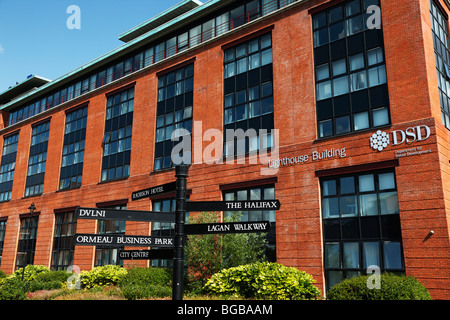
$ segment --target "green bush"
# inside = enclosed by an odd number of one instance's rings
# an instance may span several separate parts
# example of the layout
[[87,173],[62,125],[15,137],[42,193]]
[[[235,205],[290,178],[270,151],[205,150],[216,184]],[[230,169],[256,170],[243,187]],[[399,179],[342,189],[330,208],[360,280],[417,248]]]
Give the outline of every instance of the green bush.
[[64,284],[67,280],[72,274],[67,272],[68,271],[60,270],[58,271],[51,271],[46,273],[42,273],[36,276],[35,281],[43,282],[47,282],[58,281]]
[[161,298],[171,296],[172,292],[172,288],[167,286],[156,285],[146,284],[148,285],[138,284],[127,284],[120,287],[123,295],[127,300],[133,300],[153,298]]
[[431,296],[425,287],[414,277],[399,276],[394,274],[382,274],[380,280],[380,289],[369,289],[367,282],[370,276],[360,276],[349,279],[347,279],[330,289],[327,294],[327,299],[332,300],[431,300]]
[[6,274],[3,270],[0,270],[0,279],[5,278],[6,278],[7,275]]
[[50,269],[44,266],[38,265],[28,265],[25,267],[25,272],[23,271],[24,269],[22,268],[21,268],[16,271],[10,276],[8,277],[15,278],[22,280],[22,276],[23,276],[23,280],[26,282],[35,280],[38,276],[42,274],[49,273]]
[[21,279],[14,277],[9,277],[4,281],[0,287],[0,300],[23,300],[26,298],[27,294],[27,286],[25,282],[24,283]]
[[36,280],[29,282],[27,286],[29,292],[34,292],[42,290],[47,290],[60,289],[63,287],[63,283],[59,281],[37,281]]
[[311,275],[291,267],[287,267],[277,263],[262,262],[258,263],[244,265],[223,270],[213,275],[205,284],[204,289],[209,293],[228,296],[241,296],[247,298],[278,300],[307,300],[320,298],[321,292],[313,285],[314,281]]
[[123,277],[127,274],[127,270],[121,266],[111,265],[104,266],[100,266],[96,267],[89,271],[82,271],[80,275],[80,282],[83,287],[88,289],[99,286],[117,285]]
[[120,288],[125,298],[129,300],[144,299],[151,297],[163,297],[170,296],[172,291],[171,286],[172,273],[170,269],[160,268],[146,268],[138,267],[128,270],[127,274],[123,277],[119,283]]

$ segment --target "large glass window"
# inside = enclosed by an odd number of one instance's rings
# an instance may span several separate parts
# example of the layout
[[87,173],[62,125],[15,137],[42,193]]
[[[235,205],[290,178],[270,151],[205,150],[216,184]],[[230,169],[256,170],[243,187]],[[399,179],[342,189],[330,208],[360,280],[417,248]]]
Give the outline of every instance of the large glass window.
[[343,134],[390,124],[386,71],[382,31],[377,29],[369,30],[366,24],[367,15],[366,10],[369,5],[379,5],[379,0],[353,0],[326,10],[313,16],[313,32],[315,68],[317,117],[319,138]]
[[131,144],[133,116],[134,102],[134,87],[108,97],[107,102],[105,130],[103,141],[103,157],[101,177],[101,181],[113,180],[128,177],[130,173],[130,166]]
[[[119,259],[118,252],[124,249],[124,247],[113,247],[104,245],[106,246],[96,246],[95,251],[95,266],[114,265],[119,265],[123,266],[123,260]],[[97,223],[97,234],[106,235],[104,234],[125,235],[126,227],[126,221],[112,220],[99,220]],[[118,206],[107,207],[110,209],[123,210],[127,210],[126,205],[116,205]]]
[[64,140],[59,189],[59,190],[74,188],[81,186],[85,144],[87,116],[87,106],[66,114],[66,120]]
[[344,279],[366,273],[367,268],[372,265],[378,266],[382,272],[386,271],[400,273],[404,272],[399,211],[394,170],[384,170],[380,171],[361,173],[329,178],[323,178],[321,182],[323,230],[325,255],[324,259],[327,288],[330,288]]
[[443,14],[440,9],[433,0],[430,0],[430,6],[431,22],[433,41],[435,53],[435,59],[440,101],[442,120],[443,124],[450,130],[450,79],[449,40],[448,21],[446,15]]
[[67,212],[55,214],[55,229],[53,242],[52,261],[51,266],[52,270],[65,270],[69,266],[73,264],[74,250],[73,237],[76,232],[77,221],[74,212]]
[[[153,222],[152,227],[151,236],[175,236],[175,224],[168,222]],[[160,199],[152,201],[153,211],[158,212],[175,212],[176,207],[176,203],[174,197],[169,199]],[[173,260],[169,259],[153,259],[150,264],[154,267],[173,267]],[[152,248],[152,250],[158,250],[158,248]]]
[[194,68],[194,64],[183,67],[164,75],[159,76],[158,81],[158,91],[157,114],[155,142],[155,154],[154,171],[173,167],[171,156],[172,148],[179,142],[171,140],[173,132],[177,129],[185,129],[192,134],[193,95]]
[[[273,144],[271,131],[274,127],[274,117],[273,112],[274,108],[273,89],[272,46],[271,34],[267,34],[230,48],[224,51],[224,131],[241,129],[245,132],[249,129],[254,129],[258,136],[250,137],[245,141],[245,148],[241,151],[237,140],[234,138],[228,142],[224,133],[224,155],[229,156],[256,151],[262,148],[271,148]],[[266,129],[268,135],[261,138],[259,129]]]
[[33,216],[31,217],[21,218],[20,223],[19,238],[17,252],[16,266],[16,270],[25,267],[30,264],[33,264],[35,252],[37,233],[38,226],[39,216]]
[[43,193],[44,178],[45,174],[47,154],[48,142],[50,126],[50,120],[41,124],[34,126],[32,130],[31,146],[30,149],[28,166],[26,184],[25,193],[25,197],[39,195]]
[[[242,211],[240,221],[246,222],[247,221],[269,221],[271,227],[269,232],[267,233],[266,255],[268,261],[276,261],[276,234],[275,230],[276,220],[275,210],[262,210],[260,211]],[[275,199],[275,188],[272,184],[267,186],[254,187],[232,190],[223,191],[223,197],[225,201],[235,201],[258,200],[271,200]],[[226,218],[231,216],[232,212],[224,211],[224,217]]]
[[4,138],[4,143],[1,162],[0,171],[0,202],[10,200],[11,198],[13,182],[15,170],[16,159],[18,142],[19,134],[17,133]]
[[1,265],[3,250],[4,241],[5,237],[6,230],[7,220],[3,219],[4,220],[0,220],[0,265]]

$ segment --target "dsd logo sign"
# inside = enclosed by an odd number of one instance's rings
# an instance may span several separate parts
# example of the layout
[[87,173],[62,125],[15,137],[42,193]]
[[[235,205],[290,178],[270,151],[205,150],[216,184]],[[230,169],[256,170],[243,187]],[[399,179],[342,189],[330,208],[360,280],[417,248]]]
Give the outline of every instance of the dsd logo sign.
[[394,146],[400,145],[406,142],[409,144],[417,141],[423,141],[429,138],[431,134],[431,131],[429,127],[425,125],[418,125],[420,126],[410,127],[405,130],[395,130],[388,133],[379,130],[370,137],[370,146],[375,150],[382,151],[390,144]]

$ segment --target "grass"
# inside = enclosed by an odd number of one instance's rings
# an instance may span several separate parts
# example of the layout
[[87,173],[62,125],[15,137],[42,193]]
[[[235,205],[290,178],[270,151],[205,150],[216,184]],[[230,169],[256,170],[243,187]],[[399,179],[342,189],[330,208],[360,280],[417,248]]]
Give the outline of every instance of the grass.
[[111,286],[109,287],[78,290],[70,290],[66,288],[62,289],[46,290],[42,290],[32,293],[28,293],[27,298],[29,300],[125,300],[119,288],[117,287]]
[[[42,290],[32,293],[28,293],[27,300],[126,300],[122,294],[119,287],[114,286],[102,287],[104,288],[99,287],[90,289],[70,290],[66,288],[49,290]],[[206,295],[192,294],[186,293],[183,298],[185,300],[229,300],[230,297],[226,297],[213,295]],[[172,300],[171,296],[160,298],[150,298],[147,300]],[[231,298],[232,300],[242,300],[242,298]]]

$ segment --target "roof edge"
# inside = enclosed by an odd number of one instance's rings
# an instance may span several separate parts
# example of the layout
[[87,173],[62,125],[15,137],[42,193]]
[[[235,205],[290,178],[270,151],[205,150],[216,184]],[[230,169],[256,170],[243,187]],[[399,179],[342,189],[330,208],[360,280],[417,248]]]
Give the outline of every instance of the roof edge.
[[124,42],[128,42],[138,37],[143,34],[148,32],[185,13],[204,4],[198,0],[184,0],[177,4],[157,15],[152,18],[147,20],[132,28],[119,35],[118,39]]

